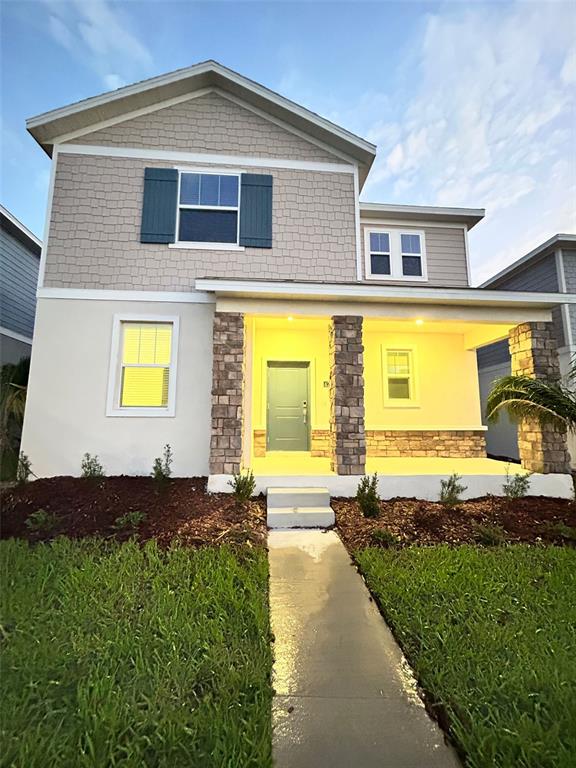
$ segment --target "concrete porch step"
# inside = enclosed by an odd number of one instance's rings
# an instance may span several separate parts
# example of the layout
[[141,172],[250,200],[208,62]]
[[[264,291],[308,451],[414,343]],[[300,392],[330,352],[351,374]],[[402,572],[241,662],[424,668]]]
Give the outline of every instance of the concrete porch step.
[[325,528],[334,525],[335,519],[334,512],[330,506],[322,506],[318,507],[275,507],[267,509],[267,524],[269,528],[274,529],[303,528]]
[[272,509],[293,507],[304,508],[330,507],[330,495],[327,487],[269,487],[267,490],[267,506],[268,510]]

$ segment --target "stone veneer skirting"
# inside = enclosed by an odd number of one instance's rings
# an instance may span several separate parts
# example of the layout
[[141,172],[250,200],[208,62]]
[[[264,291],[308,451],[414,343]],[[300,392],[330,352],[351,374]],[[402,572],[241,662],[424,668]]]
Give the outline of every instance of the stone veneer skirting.
[[375,430],[366,429],[366,436],[367,454],[371,457],[438,457],[461,458],[486,458],[485,434],[483,430]]
[[[313,430],[311,432],[311,457],[331,458],[331,435],[330,430]],[[255,458],[261,458],[266,456],[266,430],[254,430],[253,435],[253,453]]]

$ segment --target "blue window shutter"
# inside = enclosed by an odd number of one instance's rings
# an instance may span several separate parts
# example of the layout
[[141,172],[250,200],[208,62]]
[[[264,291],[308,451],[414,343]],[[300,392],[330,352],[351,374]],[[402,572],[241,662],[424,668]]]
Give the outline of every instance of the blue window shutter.
[[272,175],[242,174],[241,179],[240,217],[239,244],[245,246],[263,248],[272,248]]
[[146,168],[144,178],[144,191],[142,213],[140,243],[175,243],[178,185],[178,169]]

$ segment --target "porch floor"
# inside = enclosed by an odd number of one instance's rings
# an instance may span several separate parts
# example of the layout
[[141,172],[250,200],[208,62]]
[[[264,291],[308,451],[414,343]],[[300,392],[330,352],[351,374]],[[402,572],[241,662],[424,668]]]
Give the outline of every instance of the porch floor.
[[[455,472],[461,475],[492,475],[505,476],[507,466],[511,474],[523,472],[521,465],[485,458],[448,458],[426,457],[392,457],[388,458],[368,457],[366,465],[367,475],[376,472],[380,475],[449,475]],[[327,476],[336,474],[330,469],[330,458],[312,457],[309,452],[269,452],[266,457],[252,458],[251,467],[256,476]]]

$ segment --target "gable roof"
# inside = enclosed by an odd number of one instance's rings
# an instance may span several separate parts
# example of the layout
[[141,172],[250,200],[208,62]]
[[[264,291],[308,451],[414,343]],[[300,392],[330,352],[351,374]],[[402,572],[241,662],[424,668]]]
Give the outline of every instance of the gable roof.
[[376,153],[376,146],[292,101],[212,60],[182,69],[74,103],[28,119],[26,125],[29,132],[50,156],[56,139],[84,129],[88,132],[94,130],[94,125],[108,120],[128,117],[135,111],[152,107],[201,89],[219,88],[232,94],[250,105],[267,113],[272,117],[326,144],[359,164],[361,181],[365,180]]
[[519,270],[528,268],[530,265],[550,252],[563,247],[576,248],[576,234],[556,234],[543,243],[496,274],[481,284],[478,288],[486,288],[495,285],[503,278],[510,274]]

